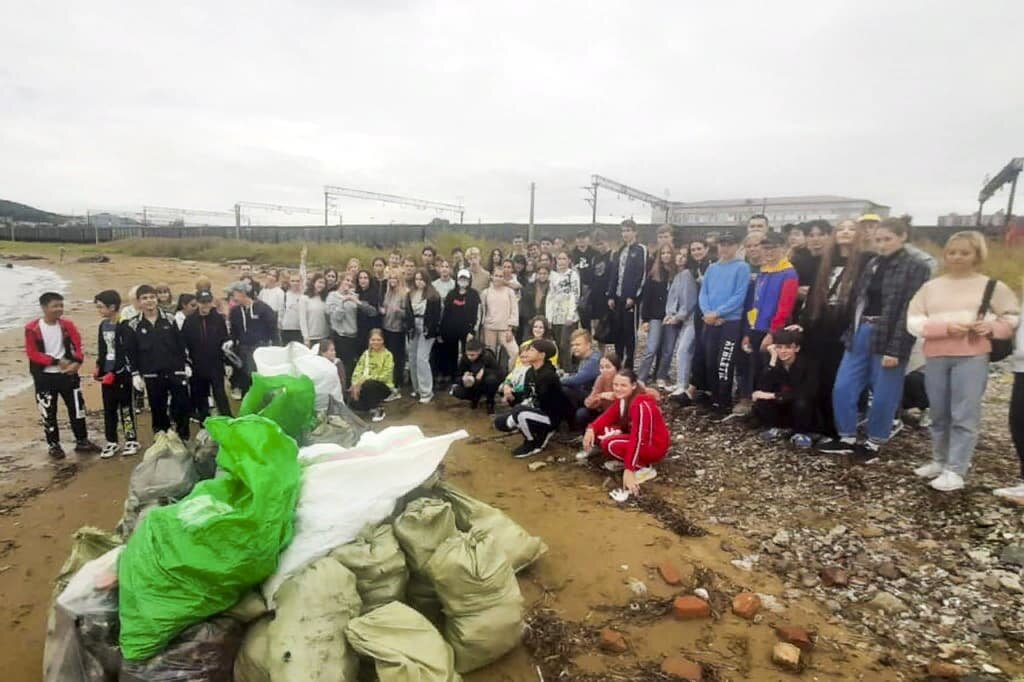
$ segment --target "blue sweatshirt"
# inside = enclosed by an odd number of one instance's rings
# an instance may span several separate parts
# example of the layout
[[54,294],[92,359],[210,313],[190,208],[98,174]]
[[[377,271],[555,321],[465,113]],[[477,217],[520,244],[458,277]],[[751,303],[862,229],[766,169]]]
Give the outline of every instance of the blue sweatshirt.
[[699,304],[703,314],[715,313],[724,321],[739,321],[742,317],[745,299],[750,281],[750,267],[744,260],[737,258],[727,261],[717,261],[709,267],[704,277],[699,296]]
[[573,387],[586,390],[590,390],[600,373],[600,362],[602,355],[600,352],[595,350],[591,355],[580,362],[577,373],[567,375],[562,377],[561,382],[563,386]]

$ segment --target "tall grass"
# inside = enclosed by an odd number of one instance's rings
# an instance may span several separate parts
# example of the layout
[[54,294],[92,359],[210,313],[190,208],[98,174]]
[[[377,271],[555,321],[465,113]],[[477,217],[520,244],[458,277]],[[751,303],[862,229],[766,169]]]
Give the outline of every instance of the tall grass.
[[[982,273],[1005,283],[1019,295],[1024,287],[1024,248],[1020,247],[1011,248],[1000,242],[989,241],[988,257],[981,269]],[[940,272],[942,267],[942,246],[930,241],[914,242],[939,260]]]
[[[146,238],[111,242],[103,246],[107,251],[135,256],[184,259],[221,262],[239,259],[266,265],[293,267],[298,264],[302,247],[308,246],[307,262],[310,268],[323,269],[331,267],[343,270],[350,258],[358,258],[363,266],[368,268],[374,257],[387,254],[393,249],[418,259],[426,242],[408,242],[393,247],[379,248],[353,243],[304,243],[299,241],[273,244],[218,238],[172,239],[156,239]],[[492,247],[507,250],[508,245],[496,241],[477,238],[463,233],[441,233],[428,243],[437,249],[439,256],[447,257],[455,246],[465,249],[476,245],[486,257]]]

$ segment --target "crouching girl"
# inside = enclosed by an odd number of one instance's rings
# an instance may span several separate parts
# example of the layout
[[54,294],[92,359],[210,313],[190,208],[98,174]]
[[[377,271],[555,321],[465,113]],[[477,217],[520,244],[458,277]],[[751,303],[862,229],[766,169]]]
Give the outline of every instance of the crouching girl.
[[611,498],[621,502],[638,493],[640,484],[656,477],[656,472],[652,465],[664,457],[670,445],[669,432],[656,399],[650,396],[631,370],[623,369],[618,372],[613,381],[612,390],[615,400],[586,430],[583,441],[584,451],[589,451],[597,445],[602,453],[611,458],[605,464],[606,468],[613,471],[624,469],[622,489],[612,491]]

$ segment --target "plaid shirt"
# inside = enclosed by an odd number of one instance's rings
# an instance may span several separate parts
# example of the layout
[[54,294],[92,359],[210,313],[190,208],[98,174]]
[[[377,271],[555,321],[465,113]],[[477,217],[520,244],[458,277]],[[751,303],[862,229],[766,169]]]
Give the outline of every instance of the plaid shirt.
[[[907,331],[906,323],[908,305],[915,293],[930,277],[930,271],[927,264],[911,255],[904,249],[891,256],[892,260],[883,273],[882,290],[882,310],[878,320],[873,323],[871,349],[873,354],[896,357],[902,362],[908,360],[916,338]],[[859,327],[871,279],[881,261],[882,256],[874,256],[861,272],[855,288],[856,311],[852,325],[843,336],[845,347],[851,349],[855,331]]]

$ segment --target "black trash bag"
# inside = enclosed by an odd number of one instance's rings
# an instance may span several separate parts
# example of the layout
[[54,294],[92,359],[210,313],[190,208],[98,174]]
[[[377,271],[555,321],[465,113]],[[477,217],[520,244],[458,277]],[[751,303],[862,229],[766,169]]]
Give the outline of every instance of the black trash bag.
[[164,651],[145,661],[124,661],[118,682],[232,682],[234,661],[243,639],[244,626],[232,618],[225,616],[215,616],[209,620],[190,627],[173,639]]
[[193,455],[196,471],[200,480],[205,480],[214,478],[217,471],[217,466],[216,459],[219,449],[219,444],[214,441],[206,430],[202,429],[195,435],[194,442]]

